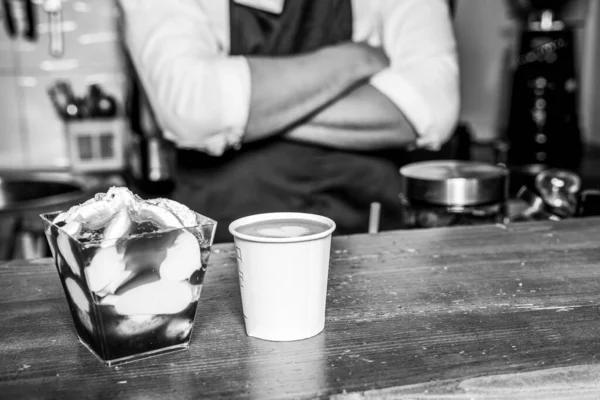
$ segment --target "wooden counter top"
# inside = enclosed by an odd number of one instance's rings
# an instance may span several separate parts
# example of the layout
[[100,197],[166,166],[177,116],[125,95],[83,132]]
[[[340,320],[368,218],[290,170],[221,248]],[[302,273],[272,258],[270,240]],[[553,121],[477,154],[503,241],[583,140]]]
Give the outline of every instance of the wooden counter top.
[[337,237],[333,239],[325,332],[311,339],[277,344],[245,336],[235,262],[231,244],[214,246],[202,294],[190,349],[111,368],[106,367],[78,342],[56,270],[51,259],[0,263],[0,398],[251,398],[255,399],[310,398],[359,399],[386,398],[578,398],[598,398],[600,394],[600,253],[600,219],[575,219],[563,221],[435,229]]

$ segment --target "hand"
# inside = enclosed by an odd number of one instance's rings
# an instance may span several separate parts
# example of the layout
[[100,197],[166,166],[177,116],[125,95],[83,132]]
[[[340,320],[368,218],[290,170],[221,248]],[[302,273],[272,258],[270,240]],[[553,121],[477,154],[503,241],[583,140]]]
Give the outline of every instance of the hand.
[[382,47],[375,47],[365,42],[360,42],[355,44],[359,46],[361,52],[362,50],[366,55],[371,58],[370,62],[371,61],[378,72],[390,66],[390,60],[385,52]]

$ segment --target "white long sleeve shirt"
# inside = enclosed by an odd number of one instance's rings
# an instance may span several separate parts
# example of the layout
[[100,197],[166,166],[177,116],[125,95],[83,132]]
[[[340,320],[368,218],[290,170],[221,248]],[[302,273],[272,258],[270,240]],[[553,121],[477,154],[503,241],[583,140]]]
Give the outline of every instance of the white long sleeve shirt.
[[[248,120],[251,87],[249,66],[244,56],[229,56],[229,0],[119,0],[124,13],[124,31],[127,47],[165,136],[181,147],[197,149],[213,155],[220,155],[227,148],[238,143],[244,132]],[[417,144],[429,148],[439,147],[451,134],[457,121],[459,109],[459,77],[456,45],[446,0],[351,0],[353,19],[353,41],[382,46],[390,59],[390,66],[370,79],[371,84],[394,103],[412,124],[418,135]]]

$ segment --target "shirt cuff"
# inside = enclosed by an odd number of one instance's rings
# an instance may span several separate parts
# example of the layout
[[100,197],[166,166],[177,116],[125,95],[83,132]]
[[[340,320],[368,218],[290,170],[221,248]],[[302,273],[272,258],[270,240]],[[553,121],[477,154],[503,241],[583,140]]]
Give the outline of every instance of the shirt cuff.
[[432,113],[425,100],[417,88],[401,75],[388,68],[376,74],[370,78],[370,84],[376,88],[398,107],[413,126],[419,137],[416,143],[420,146],[435,146],[436,138],[432,137],[432,130],[434,123]]
[[[215,72],[214,76],[215,82],[213,88],[218,88],[217,92],[210,92],[204,93],[211,103],[211,112],[216,112],[215,118],[218,122],[219,129],[199,139],[195,138],[197,132],[193,131],[195,125],[187,126],[187,135],[178,135],[166,129],[164,133],[166,138],[175,142],[178,147],[198,150],[213,156],[220,156],[229,148],[240,149],[248,120],[250,101],[250,70],[245,57],[237,56],[217,60],[213,66]],[[204,111],[196,109],[187,110],[191,115]]]
[[219,71],[218,78],[220,81],[221,92],[219,98],[221,101],[220,108],[222,111],[222,124],[225,128],[224,135],[228,136],[227,143],[239,143],[245,131],[249,116],[251,85],[250,69],[246,58],[242,56],[235,56],[233,57],[223,58],[223,62],[218,62],[215,68]]
[[226,132],[223,132],[206,140],[198,149],[212,156],[221,156],[226,150],[230,148],[239,149],[241,146],[241,142],[244,131],[240,130],[233,129]]

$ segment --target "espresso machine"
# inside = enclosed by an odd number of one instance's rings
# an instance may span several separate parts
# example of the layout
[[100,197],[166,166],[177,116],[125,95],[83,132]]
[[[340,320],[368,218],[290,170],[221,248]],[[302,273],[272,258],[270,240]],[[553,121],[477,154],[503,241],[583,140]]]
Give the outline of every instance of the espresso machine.
[[579,85],[576,68],[574,27],[565,22],[562,15],[570,0],[507,0],[512,15],[518,22],[518,34],[517,54],[512,70],[512,84],[510,90],[510,99],[504,137],[508,143],[507,165],[511,171],[511,188],[517,188],[528,183],[541,171],[548,168],[559,168],[578,172],[582,157],[582,142],[579,119],[578,96]]

